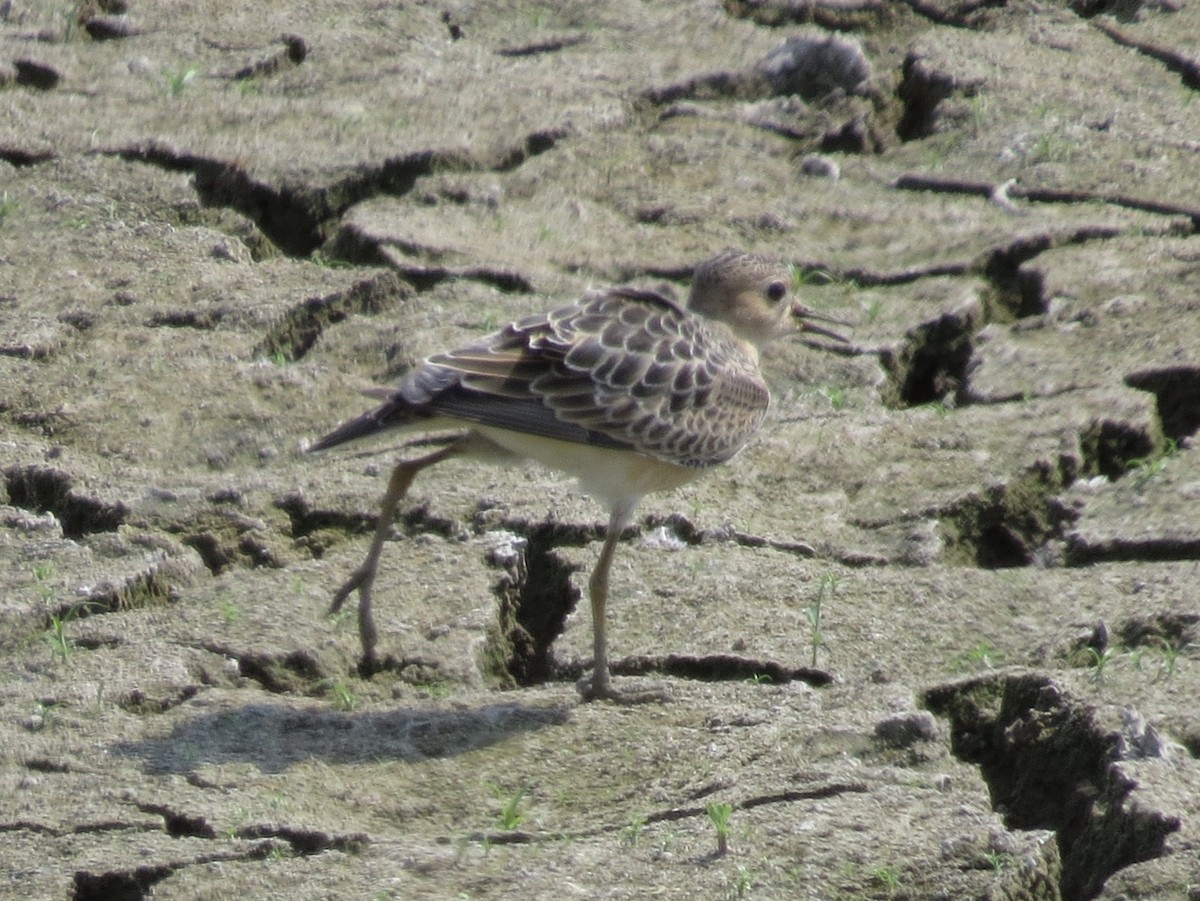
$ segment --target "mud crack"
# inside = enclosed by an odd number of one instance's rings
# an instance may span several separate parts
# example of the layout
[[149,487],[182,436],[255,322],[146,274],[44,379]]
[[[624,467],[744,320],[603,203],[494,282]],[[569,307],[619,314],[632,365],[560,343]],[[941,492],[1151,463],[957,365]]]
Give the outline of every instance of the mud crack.
[[[1088,203],[1103,203],[1123,208],[1167,216],[1181,216],[1190,220],[1193,229],[1200,229],[1200,208],[1192,205],[1132,196],[1120,193],[1075,189],[1050,188],[1012,184],[999,185],[960,179],[920,174],[905,174],[892,182],[895,189],[975,196],[999,202],[998,197],[1008,200],[1021,199],[1037,203],[1081,204]],[[1096,237],[1110,237],[1110,235],[1096,235]]]
[[942,273],[958,274],[977,273],[988,281],[992,290],[985,298],[966,300],[957,307],[908,330],[902,344],[879,351],[881,363],[890,381],[889,389],[882,394],[885,403],[896,408],[939,402],[949,405],[965,405],[980,401],[970,388],[969,382],[977,332],[991,322],[1008,322],[1044,314],[1048,308],[1043,274],[1025,267],[1029,261],[1054,248],[1117,237],[1122,230],[1106,226],[1085,226],[1025,235],[986,250],[967,266],[949,265]]
[[[368,533],[374,530],[378,522],[378,514],[324,509],[317,509],[301,492],[292,492],[275,501],[275,506],[288,515],[290,522],[290,534],[297,544],[306,549],[316,558],[320,558],[326,549],[349,535]],[[396,523],[409,534],[432,534],[449,539],[462,538],[462,527],[458,520],[433,514],[427,502],[406,508],[398,514]]]
[[1058,495],[1074,478],[1073,462],[1064,459],[1055,463],[1040,461],[1005,483],[992,486],[980,493],[969,496],[942,513],[942,531],[946,541],[948,557],[985,568],[1026,567],[1036,562],[1041,549],[1052,539],[1061,537],[1067,525],[1076,521],[1079,512],[1060,500]]
[[614,675],[637,676],[654,673],[699,681],[752,681],[756,683],[781,684],[799,681],[814,687],[822,687],[833,683],[833,675],[826,671],[809,667],[792,667],[768,660],[762,660],[727,654],[717,654],[701,656],[671,654],[663,656],[653,655],[630,656],[614,662],[609,666]]
[[[569,562],[555,548],[568,543],[579,543],[579,535],[568,529],[566,534],[558,523],[539,523],[522,529],[520,533],[512,531],[494,533],[499,539],[489,551],[489,561],[505,570],[493,588],[499,602],[495,629],[489,631],[485,653],[491,670],[506,680],[524,686],[546,682],[559,674],[551,653],[552,644],[562,632],[567,618],[580,601],[581,593],[570,579],[582,566]],[[595,537],[595,530],[589,530],[589,536]]]
[[318,830],[300,829],[283,825],[267,824],[253,824],[237,829],[237,836],[244,839],[279,838],[287,842],[293,853],[299,856],[309,856],[332,850],[350,854],[359,854],[366,850],[370,843],[370,837],[364,833],[337,835]]
[[50,150],[29,150],[9,145],[0,145],[0,159],[17,168],[26,167],[58,159],[58,154]]
[[1145,460],[1160,450],[1162,442],[1155,422],[1149,425],[1122,419],[1114,419],[1098,416],[1080,434],[1080,447],[1082,455],[1082,474],[1100,474],[1114,481],[1127,473],[1137,460]]
[[982,85],[977,81],[962,82],[953,75],[931,67],[921,55],[911,51],[906,57],[901,68],[901,80],[895,92],[903,105],[903,112],[896,127],[897,136],[905,142],[928,137],[937,131],[939,120],[938,112],[942,102],[956,95],[969,98],[976,95]]
[[[263,839],[244,849],[199,855],[191,859],[144,865],[129,869],[98,872],[79,870],[74,875],[74,901],[106,901],[150,898],[154,893],[154,886],[186,867],[213,863],[260,860],[279,851],[275,838],[286,842],[288,851],[297,856],[309,856],[333,850],[349,854],[361,853],[370,843],[369,837],[362,833],[343,835],[273,824],[254,824],[238,828],[235,837],[248,840]],[[140,812],[162,817],[164,830],[174,838],[218,839],[216,831],[204,816],[183,813],[167,805],[134,801],[134,805]]]
[[[580,547],[603,539],[603,527],[488,516],[485,508],[476,514],[475,531],[492,540],[487,561],[505,572],[492,588],[500,602],[495,627],[488,636],[486,655],[493,673],[520,686],[582,676],[583,664],[555,662],[550,650],[583,595],[571,578],[583,567],[564,558],[556,549],[563,547]],[[833,679],[829,672],[730,655],[629,657],[610,663],[614,674],[634,676],[654,673],[702,681],[757,680],[783,684],[797,679],[815,686],[829,684]],[[766,547],[804,557],[816,556],[816,549],[801,542],[776,540],[731,529],[702,530],[680,513],[667,516],[649,516],[623,533],[623,541],[653,533],[663,533],[661,540],[691,546],[714,542],[727,542],[750,548]],[[847,559],[848,566],[872,561]]]
[[399,245],[395,239],[370,234],[353,222],[340,227],[324,249],[330,257],[357,265],[385,266],[394,270],[407,282],[420,291],[425,291],[449,279],[477,281],[510,293],[528,293],[534,290],[532,282],[523,274],[507,269],[487,265],[457,267],[413,262],[397,252],[397,248],[405,252],[424,253],[428,250],[414,244]]
[[1104,729],[1096,720],[1093,710],[1077,701],[1045,674],[991,674],[939,686],[924,692],[923,703],[933,712],[950,720],[952,752],[962,760],[979,766],[990,793],[993,807],[1003,815],[1008,829],[1052,829],[1056,834],[1063,864],[1060,888],[1064,901],[1079,901],[1094,897],[1112,874],[1131,864],[1163,855],[1167,836],[1181,829],[1180,818],[1133,797],[1139,785],[1120,768],[1121,733]]
[[1135,50],[1139,53],[1161,63],[1170,71],[1179,74],[1184,85],[1192,90],[1200,90],[1200,62],[1175,49],[1138,39],[1126,33],[1109,23],[1099,19],[1093,19],[1090,24],[1118,44]]
[[496,51],[498,55],[506,57],[522,57],[554,52],[584,43],[588,40],[586,34],[575,33],[549,38],[545,40],[531,43],[501,48]]
[[1179,365],[1164,367],[1154,367],[1138,370],[1127,375],[1123,381],[1131,387],[1155,394],[1157,409],[1164,436],[1177,442],[1195,434],[1200,427],[1200,366]]
[[284,653],[272,653],[256,651],[241,651],[219,643],[206,641],[196,644],[199,648],[237,662],[239,674],[256,682],[269,692],[279,694],[297,694],[322,695],[328,679],[335,674],[313,651],[299,649]]
[[935,319],[912,328],[906,333],[904,343],[895,348],[886,348],[880,355],[880,363],[888,375],[890,384],[883,397],[885,404],[895,407],[916,406],[933,402],[957,402],[966,398],[968,365],[974,352],[974,335],[985,325],[983,307],[977,303],[967,303],[954,310],[947,311]]
[[153,865],[142,865],[131,869],[106,871],[97,873],[87,870],[77,870],[74,875],[72,901],[140,901],[154,896],[154,886],[186,867],[222,862],[234,862],[264,860],[275,851],[275,844],[268,840],[259,843],[245,850],[201,855],[191,859]]
[[66,538],[79,539],[91,532],[115,532],[126,520],[130,510],[121,502],[112,503],[75,491],[73,478],[68,473],[52,467],[34,464],[17,464],[2,469],[10,504],[37,513],[51,512],[60,523]]
[[172,837],[183,837],[216,838],[216,832],[203,816],[180,813],[167,805],[150,803],[134,802],[137,809],[142,812],[163,817],[165,831]]
[[281,355],[290,362],[300,360],[318,340],[326,328],[353,315],[375,315],[386,311],[410,299],[414,292],[393,272],[384,272],[358,282],[346,290],[321,297],[310,298],[288,311],[281,321],[272,326],[254,349],[255,355],[271,358]]
[[288,183],[274,185],[252,175],[246,164],[184,151],[165,141],[151,141],[99,152],[128,161],[154,165],[166,170],[191,173],[194,187],[204,205],[232,208],[251,219],[267,237],[286,254],[296,257],[308,257],[324,243],[346,211],[356,204],[377,195],[402,196],[410,191],[419,178],[438,172],[511,171],[530,158],[551,149],[570,132],[565,128],[547,128],[532,132],[507,147],[481,158],[466,150],[423,150],[388,159],[378,165],[361,165],[355,172],[323,187]]

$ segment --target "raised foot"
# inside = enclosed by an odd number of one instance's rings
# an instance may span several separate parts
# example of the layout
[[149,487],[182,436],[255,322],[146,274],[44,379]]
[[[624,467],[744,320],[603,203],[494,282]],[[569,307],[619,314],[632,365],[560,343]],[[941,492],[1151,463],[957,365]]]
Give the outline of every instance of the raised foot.
[[360,588],[367,582],[368,576],[372,576],[374,572],[364,567],[359,567],[351,575],[334,594],[328,613],[330,615],[337,614],[341,609],[345,601],[351,593]]

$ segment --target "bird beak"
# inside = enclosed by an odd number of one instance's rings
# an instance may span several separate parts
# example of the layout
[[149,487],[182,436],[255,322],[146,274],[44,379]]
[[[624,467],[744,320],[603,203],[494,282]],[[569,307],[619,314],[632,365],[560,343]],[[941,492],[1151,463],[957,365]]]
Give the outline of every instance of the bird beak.
[[797,302],[792,306],[792,314],[798,322],[801,333],[810,333],[822,336],[843,343],[849,343],[848,339],[839,333],[815,323],[822,322],[850,327],[851,323],[819,313]]

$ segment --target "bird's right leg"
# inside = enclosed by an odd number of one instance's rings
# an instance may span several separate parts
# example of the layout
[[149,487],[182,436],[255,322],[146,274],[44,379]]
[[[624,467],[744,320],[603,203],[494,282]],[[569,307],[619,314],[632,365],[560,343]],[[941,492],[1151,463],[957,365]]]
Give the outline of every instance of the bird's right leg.
[[585,700],[601,699],[622,700],[622,696],[611,687],[608,658],[606,612],[609,589],[609,575],[613,559],[621,534],[631,521],[634,506],[631,502],[614,505],[611,513],[600,555],[589,580],[589,593],[592,611],[593,629],[593,674],[590,686],[583,691]]
[[357,589],[359,595],[358,614],[359,631],[363,652],[360,669],[368,674],[378,671],[378,661],[375,654],[378,635],[372,612],[371,592],[383,546],[390,532],[398,505],[406,495],[416,475],[424,469],[466,450],[469,439],[464,437],[445,447],[418,459],[397,464],[391,474],[370,548],[364,561],[335,593],[329,612],[333,614],[338,612],[349,595]]

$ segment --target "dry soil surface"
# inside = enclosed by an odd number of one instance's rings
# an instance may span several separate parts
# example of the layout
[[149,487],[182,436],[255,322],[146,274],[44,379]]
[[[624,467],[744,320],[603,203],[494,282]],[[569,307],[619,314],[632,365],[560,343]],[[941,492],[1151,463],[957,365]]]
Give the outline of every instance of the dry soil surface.
[[[0,806],[6,898],[430,898],[1175,899],[1200,897],[1200,380],[1200,2],[771,0],[233,3],[5,0],[0,10]],[[366,405],[360,389],[393,382],[418,358],[599,286],[634,282],[685,294],[692,264],[730,244],[791,261],[805,302],[853,324],[841,354],[784,341],[767,355],[776,404],[758,441],[729,465],[685,490],[648,499],[617,554],[609,628],[618,686],[662,694],[651,704],[582,703],[575,684],[589,667],[590,623],[581,597],[605,512],[554,473],[450,463],[422,475],[395,526],[376,589],[384,665],[363,673],[353,616],[326,616],[331,594],[364,555],[396,443],[307,456],[303,446]]]

